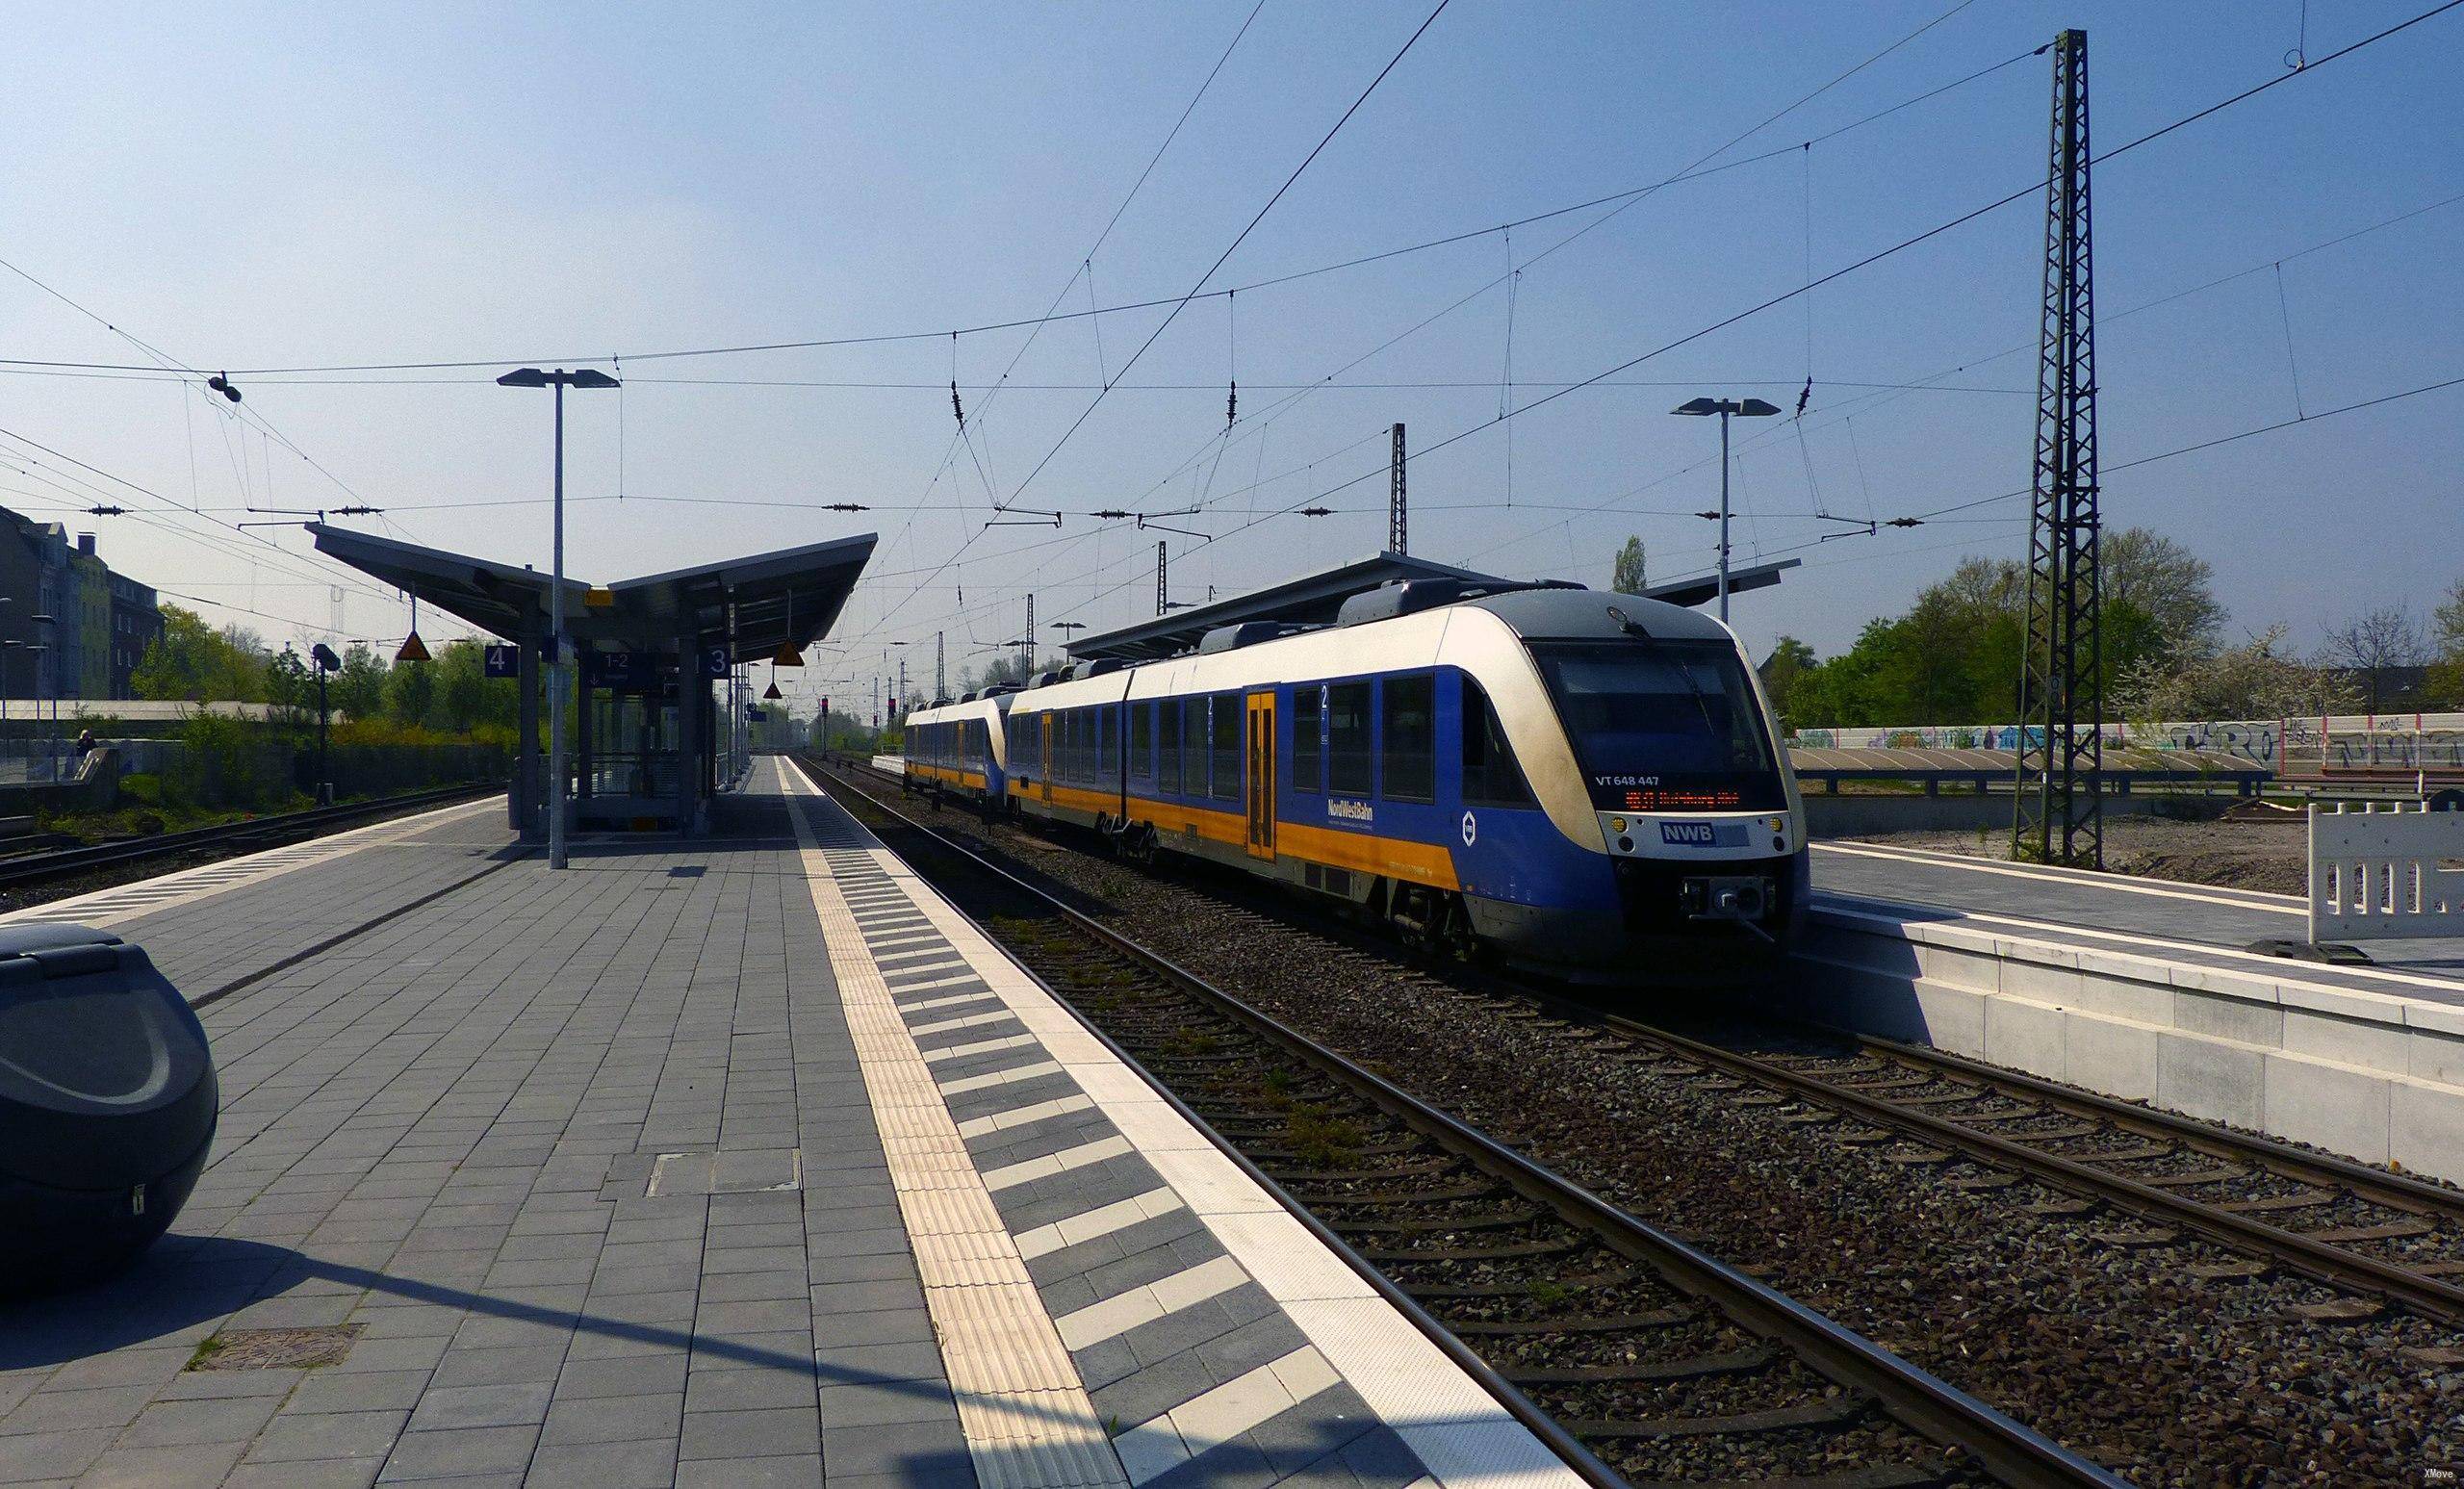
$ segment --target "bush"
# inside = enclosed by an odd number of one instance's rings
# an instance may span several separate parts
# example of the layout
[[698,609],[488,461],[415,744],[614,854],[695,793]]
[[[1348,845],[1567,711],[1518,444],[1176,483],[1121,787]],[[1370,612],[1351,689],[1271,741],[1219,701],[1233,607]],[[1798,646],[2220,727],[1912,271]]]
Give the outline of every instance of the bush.
[[165,783],[161,777],[150,773],[133,773],[121,776],[117,788],[121,796],[133,802],[149,807],[161,807],[165,798]]
[[223,807],[253,809],[290,794],[288,783],[278,781],[262,732],[246,721],[200,713],[184,720],[176,733],[183,749],[167,785],[176,804],[198,808]]

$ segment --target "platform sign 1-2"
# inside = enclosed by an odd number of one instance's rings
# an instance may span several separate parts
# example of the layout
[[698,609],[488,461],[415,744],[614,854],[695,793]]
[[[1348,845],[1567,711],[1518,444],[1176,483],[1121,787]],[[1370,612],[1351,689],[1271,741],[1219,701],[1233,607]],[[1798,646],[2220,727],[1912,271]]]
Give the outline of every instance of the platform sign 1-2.
[[657,682],[656,655],[645,652],[591,650],[581,654],[583,679],[585,685],[625,690],[647,690]]

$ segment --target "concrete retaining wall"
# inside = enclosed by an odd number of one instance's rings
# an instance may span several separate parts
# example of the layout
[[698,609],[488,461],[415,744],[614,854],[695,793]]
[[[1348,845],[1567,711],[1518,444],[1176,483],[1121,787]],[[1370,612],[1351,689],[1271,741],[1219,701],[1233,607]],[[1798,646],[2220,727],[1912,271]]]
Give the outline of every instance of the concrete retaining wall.
[[[2007,837],[2012,828],[2014,802],[2008,791],[1978,793],[1960,788],[1939,795],[1830,794],[1809,784],[1802,793],[1810,834],[1817,838],[1852,837],[1915,831],[1957,832],[1979,831]],[[2158,793],[2108,794],[2102,807],[2108,816],[2153,812],[2186,805]],[[2230,803],[2219,798],[2214,810]]]
[[2325,988],[2256,965],[2245,973],[2019,937],[1959,925],[1817,905],[1793,963],[1787,1009],[1809,1020],[1931,1045],[2119,1097],[2311,1143],[2367,1162],[2393,1162],[2418,1173],[2464,1183],[2464,1007]]

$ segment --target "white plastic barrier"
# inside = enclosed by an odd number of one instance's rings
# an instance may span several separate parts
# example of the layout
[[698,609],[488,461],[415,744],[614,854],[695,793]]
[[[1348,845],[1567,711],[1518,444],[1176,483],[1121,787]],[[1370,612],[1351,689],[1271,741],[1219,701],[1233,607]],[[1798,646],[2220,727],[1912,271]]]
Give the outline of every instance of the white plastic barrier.
[[889,755],[876,755],[871,757],[871,763],[876,769],[903,775],[905,762],[903,756]]
[[2348,811],[2343,804],[2324,813],[2315,803],[2308,809],[2309,936],[2312,942],[2332,939],[2464,937],[2464,811],[2405,810],[2400,802],[2393,810]]

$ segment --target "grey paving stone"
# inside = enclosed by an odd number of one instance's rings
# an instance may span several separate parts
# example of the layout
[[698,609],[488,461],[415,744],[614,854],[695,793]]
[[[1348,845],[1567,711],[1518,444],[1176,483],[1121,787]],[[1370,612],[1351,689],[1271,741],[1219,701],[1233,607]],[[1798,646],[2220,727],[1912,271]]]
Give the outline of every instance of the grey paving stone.
[[802,1407],[686,1413],[683,1418],[679,1458],[687,1460],[731,1457],[769,1457],[814,1453],[820,1450],[820,1425],[816,1410]]
[[685,1392],[685,1408],[697,1413],[810,1406],[816,1400],[817,1375],[812,1370],[762,1368],[726,1368],[692,1372]]
[[826,1348],[934,1341],[937,1337],[928,1309],[916,1307],[870,1312],[835,1313],[816,1318],[814,1330],[817,1347]]
[[[664,1489],[675,1480],[677,1464],[674,1441],[579,1444],[552,1444],[543,1441],[533,1455],[526,1481],[527,1489]],[[819,1480],[807,1480],[808,1487]]]
[[410,1431],[404,1434],[385,1462],[378,1482],[451,1478],[499,1472],[518,1475],[528,1464],[539,1430],[534,1424],[454,1426],[449,1429]]
[[921,1287],[917,1281],[903,1277],[868,1281],[822,1283],[810,1289],[810,1308],[815,1320],[846,1313],[865,1313],[924,1306]]
[[250,1446],[245,1457],[250,1462],[278,1462],[320,1459],[381,1459],[391,1450],[410,1413],[395,1410],[341,1413],[280,1413]]
[[814,1350],[815,1365],[824,1383],[839,1384],[946,1378],[946,1369],[937,1344],[928,1341],[910,1343],[821,1346]]
[[555,1379],[554,1398],[559,1403],[571,1399],[661,1394],[682,1390],[686,1377],[687,1355],[679,1350],[651,1355],[565,1361]]
[[443,1354],[434,1370],[432,1385],[439,1388],[458,1388],[554,1381],[566,1351],[561,1346],[525,1346],[500,1348],[452,1349]]
[[917,1275],[913,1258],[894,1251],[867,1257],[836,1257],[833,1255],[817,1255],[806,1265],[806,1279],[816,1284],[831,1282],[911,1282]]
[[429,1371],[412,1371],[334,1373],[326,1370],[308,1373],[286,1404],[290,1410],[320,1412],[413,1408],[430,1380]]
[[222,1481],[223,1489],[365,1489],[374,1482],[382,1464],[375,1458],[343,1460],[291,1461],[269,1463],[244,1462]]
[[148,1447],[132,1446],[122,1441],[106,1450],[78,1480],[83,1489],[216,1489],[238,1462],[244,1446],[242,1442]]
[[911,1423],[834,1427],[827,1433],[826,1454],[833,1476],[854,1477],[928,1476],[938,1479],[969,1464],[962,1434],[954,1419],[944,1423]]
[[742,1457],[679,1462],[675,1479],[676,1489],[808,1489],[823,1480],[823,1460],[817,1453],[757,1458]]
[[1244,1434],[1244,1440],[1261,1451],[1278,1476],[1288,1476],[1343,1449],[1379,1424],[1362,1399],[1347,1385],[1338,1384],[1321,1391]]
[[0,1436],[0,1482],[24,1483],[53,1480],[64,1482],[81,1474],[105,1451],[117,1432],[116,1427],[56,1430],[31,1434]]
[[1219,1381],[1227,1381],[1308,1345],[1307,1337],[1285,1316],[1275,1314],[1243,1325],[1195,1348],[1195,1353]]
[[857,1476],[834,1474],[830,1477],[830,1489],[978,1489],[978,1480],[971,1462],[936,1461],[909,1466],[894,1474]]
[[1145,1481],[1139,1489],[1267,1489],[1279,1476],[1265,1454],[1245,1439],[1217,1445]]
[[432,1388],[423,1396],[410,1420],[410,1429],[415,1432],[472,1429],[539,1423],[545,1417],[552,1388],[549,1381],[525,1381],[500,1384]]
[[652,1395],[556,1399],[552,1405],[540,1435],[541,1444],[598,1443],[651,1441],[673,1443],[679,1432],[685,1400],[681,1391]]
[[1185,1353],[1157,1362],[1099,1389],[1089,1391],[1098,1419],[1109,1422],[1116,1418],[1125,1427],[1145,1423],[1213,1388],[1218,1382],[1194,1354]]
[[1392,1428],[1380,1424],[1347,1445],[1340,1452],[1342,1462],[1364,1489],[1404,1489],[1428,1472],[1414,1452]]
[[894,1424],[918,1424],[958,1420],[950,1388],[943,1380],[920,1380],[824,1386],[819,1394],[821,1417],[829,1429]]

